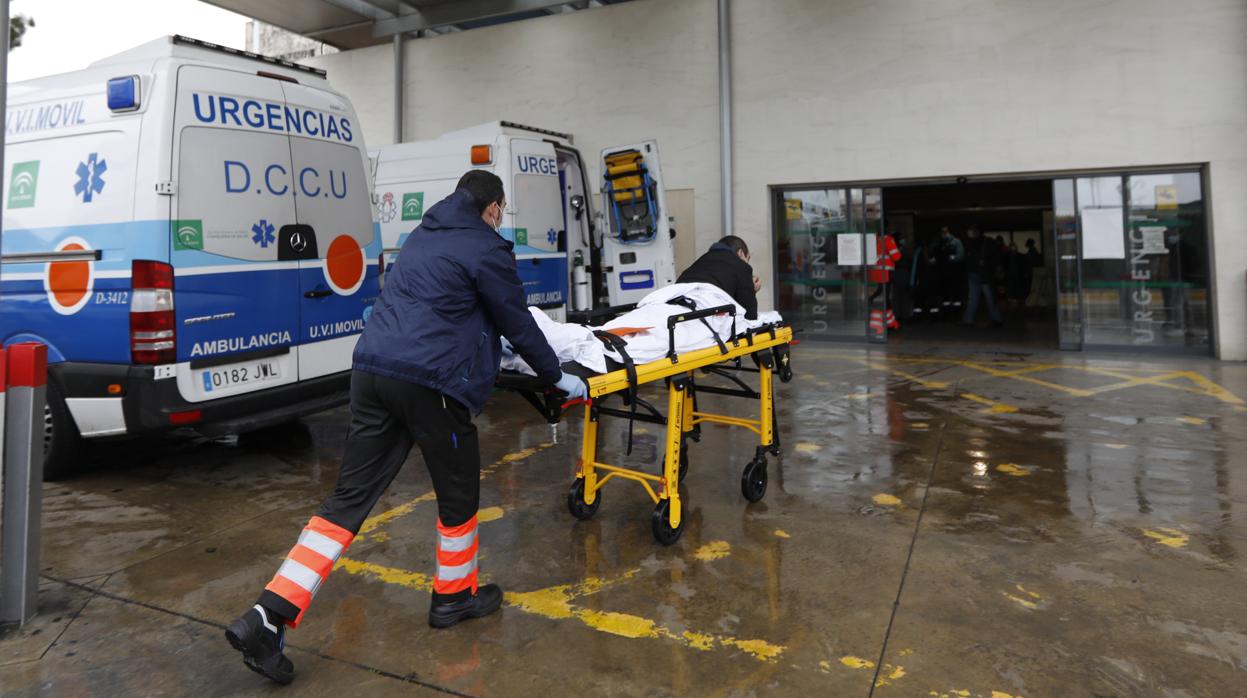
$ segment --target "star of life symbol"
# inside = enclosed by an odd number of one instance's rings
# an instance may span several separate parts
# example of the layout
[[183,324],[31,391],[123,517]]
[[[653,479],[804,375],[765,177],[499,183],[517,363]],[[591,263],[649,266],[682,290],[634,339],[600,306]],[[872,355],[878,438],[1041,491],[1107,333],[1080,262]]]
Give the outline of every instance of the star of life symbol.
[[546,235],[548,243],[552,246],[556,244],[558,240],[558,232],[552,228],[548,230]]
[[103,175],[108,169],[106,160],[98,158],[98,153],[90,153],[86,162],[80,162],[77,167],[76,172],[78,179],[74,186],[75,195],[81,196],[84,203],[90,203],[94,195],[101,193],[106,183],[103,179]]
[[386,192],[382,198],[382,202],[379,207],[380,218],[383,223],[389,223],[394,219],[398,212],[398,207],[394,200],[394,193]]
[[252,241],[264,248],[266,248],[275,241],[274,226],[265,219],[262,219],[251,227],[251,231],[253,232]]

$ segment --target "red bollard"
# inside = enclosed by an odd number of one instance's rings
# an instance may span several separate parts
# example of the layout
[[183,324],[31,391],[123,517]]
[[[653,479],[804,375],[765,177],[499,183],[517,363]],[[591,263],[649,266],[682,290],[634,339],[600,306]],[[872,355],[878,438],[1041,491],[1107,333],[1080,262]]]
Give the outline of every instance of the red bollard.
[[38,586],[43,468],[43,447],[42,430],[46,393],[47,367],[47,346],[39,343],[11,344],[6,350],[4,406],[3,475],[2,544],[0,551],[0,622],[26,623],[35,615]]

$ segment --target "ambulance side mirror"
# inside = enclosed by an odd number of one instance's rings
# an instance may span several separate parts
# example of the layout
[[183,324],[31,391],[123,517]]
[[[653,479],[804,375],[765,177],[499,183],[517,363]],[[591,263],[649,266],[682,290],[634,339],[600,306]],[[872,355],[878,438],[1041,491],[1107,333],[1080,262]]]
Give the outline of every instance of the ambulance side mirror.
[[576,213],[575,220],[580,220],[585,208],[585,199],[583,195],[576,194],[571,197],[570,204],[573,209]]

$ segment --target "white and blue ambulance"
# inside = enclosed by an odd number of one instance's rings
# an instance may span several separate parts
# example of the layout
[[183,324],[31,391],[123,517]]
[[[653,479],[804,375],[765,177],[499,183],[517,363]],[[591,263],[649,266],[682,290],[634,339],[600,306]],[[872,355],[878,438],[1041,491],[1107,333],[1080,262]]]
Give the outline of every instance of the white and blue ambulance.
[[[424,208],[449,195],[464,172],[473,168],[491,171],[503,180],[507,203],[500,234],[514,243],[519,276],[524,284],[529,305],[544,309],[554,320],[565,321],[570,309],[579,320],[595,308],[633,304],[652,291],[675,282],[674,254],[656,141],[646,141],[602,150],[598,167],[584,161],[569,134],[498,120],[445,134],[435,139],[384,146],[371,153],[379,220],[388,261],[392,261],[407,235],[420,223]],[[601,192],[602,212],[595,216],[590,200]]]
[[179,37],[166,37],[94,63],[85,70],[10,85],[7,110],[0,279],[0,338],[5,344],[34,340],[49,345],[49,377],[45,472],[50,478],[67,473],[76,463],[82,441],[189,426],[209,435],[244,432],[346,403],[352,351],[378,292],[377,264],[382,247],[371,198],[367,153],[352,104],[330,88],[322,71]]

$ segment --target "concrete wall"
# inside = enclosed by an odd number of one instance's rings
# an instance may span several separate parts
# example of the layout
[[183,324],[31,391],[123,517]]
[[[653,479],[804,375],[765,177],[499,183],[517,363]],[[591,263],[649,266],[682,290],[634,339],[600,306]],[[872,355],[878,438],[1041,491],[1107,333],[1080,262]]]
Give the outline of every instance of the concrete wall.
[[[1245,0],[1125,0],[1021,2],[1013,0],[732,0],[736,232],[750,240],[756,267],[769,276],[771,231],[769,184],[982,174],[1209,162],[1220,357],[1247,360],[1247,164],[1247,6]],[[571,131],[586,152],[640,137],[659,138],[668,188],[694,188],[699,250],[719,235],[716,0],[639,0],[621,5],[408,43],[407,79],[409,140],[500,117]],[[316,60],[357,104],[370,145],[390,139],[392,48],[386,46]],[[769,278],[762,304],[771,302]]]
[[[657,140],[667,189],[693,189],[695,196],[698,248],[705,249],[719,236],[718,111],[716,6],[712,0],[644,0],[405,43],[406,140],[419,140],[480,123],[502,119],[573,134],[577,148],[593,163],[601,149],[651,138]],[[330,81],[351,98],[360,114],[369,148],[392,142],[393,47],[382,46],[306,61],[328,70]]]

